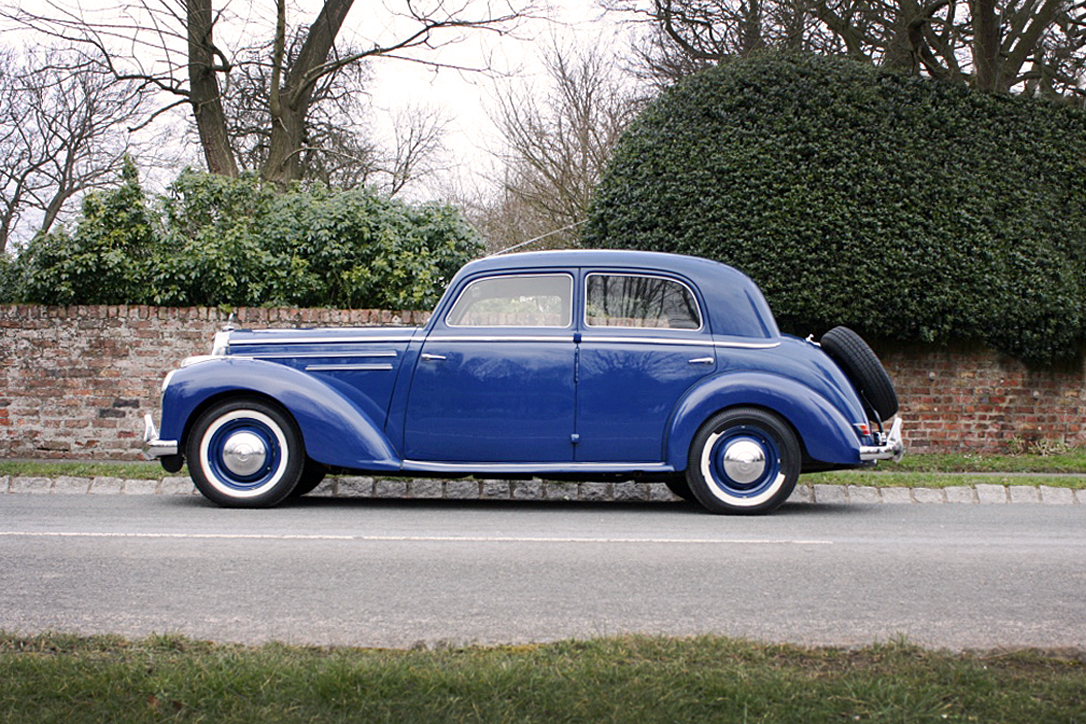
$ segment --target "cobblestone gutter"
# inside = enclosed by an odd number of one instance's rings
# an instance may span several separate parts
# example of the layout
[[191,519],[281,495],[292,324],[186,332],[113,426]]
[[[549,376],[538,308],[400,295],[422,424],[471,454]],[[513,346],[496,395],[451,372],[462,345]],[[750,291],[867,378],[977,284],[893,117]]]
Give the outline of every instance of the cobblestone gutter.
[[[559,483],[535,480],[525,481],[503,481],[396,479],[345,476],[329,478],[307,497],[436,500],[499,500],[649,503],[682,502],[663,485],[631,482],[619,483]],[[918,488],[799,484],[790,499],[789,503],[838,505],[849,504],[1007,504],[1086,505],[1086,491],[1060,487],[981,484],[940,488]],[[188,477],[168,477],[161,480],[144,480],[109,477],[54,477],[0,476],[0,493],[18,494],[165,495],[198,495]]]

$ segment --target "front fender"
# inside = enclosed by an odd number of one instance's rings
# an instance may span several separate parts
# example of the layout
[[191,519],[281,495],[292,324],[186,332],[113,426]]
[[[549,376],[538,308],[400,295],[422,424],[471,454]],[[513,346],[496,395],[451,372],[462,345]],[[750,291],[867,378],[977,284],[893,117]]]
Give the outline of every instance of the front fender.
[[302,434],[307,455],[318,462],[333,466],[372,470],[399,470],[401,458],[381,430],[361,407],[345,397],[332,387],[301,371],[276,363],[251,359],[213,358],[212,359],[179,369],[172,374],[163,395],[161,439],[176,439],[183,445],[184,437],[195,416],[209,400],[235,394],[254,393],[271,398],[287,409],[297,422]]
[[667,447],[667,461],[678,470],[686,468],[690,444],[699,427],[716,412],[736,406],[754,406],[774,411],[792,425],[810,457],[821,462],[844,465],[859,465],[861,442],[853,425],[830,401],[812,389],[785,377],[766,373],[744,372],[722,374],[707,378],[688,392],[676,407],[669,429]]

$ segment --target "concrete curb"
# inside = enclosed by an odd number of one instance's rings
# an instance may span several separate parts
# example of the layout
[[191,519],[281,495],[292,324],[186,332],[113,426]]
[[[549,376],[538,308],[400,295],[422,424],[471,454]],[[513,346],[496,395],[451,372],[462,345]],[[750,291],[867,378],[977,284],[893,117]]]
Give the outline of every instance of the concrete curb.
[[[680,500],[663,485],[633,482],[611,483],[568,483],[537,480],[515,481],[461,479],[453,480],[381,478],[357,476],[328,477],[310,496],[341,498],[445,500],[515,500],[613,502],[675,502]],[[850,485],[800,484],[789,499],[789,503],[841,505],[866,504],[977,504],[1086,505],[1086,491],[1050,486],[1025,486],[990,484],[936,488],[880,487]],[[56,477],[0,476],[0,493],[16,494],[161,495],[197,495],[196,489],[187,477],[167,477],[161,480],[143,480],[108,477]]]

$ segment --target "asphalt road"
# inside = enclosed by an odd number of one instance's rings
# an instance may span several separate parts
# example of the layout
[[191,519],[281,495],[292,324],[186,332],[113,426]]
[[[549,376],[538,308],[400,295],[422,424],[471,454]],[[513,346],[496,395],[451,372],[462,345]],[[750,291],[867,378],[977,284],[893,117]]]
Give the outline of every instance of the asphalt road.
[[524,642],[636,632],[675,635],[710,633],[803,644],[867,644],[903,635],[926,646],[956,649],[1035,646],[1086,648],[1086,506],[876,505],[789,505],[767,518],[714,517],[680,504],[591,504],[314,499],[267,511],[224,511],[191,496],[63,496],[7,495],[0,498],[0,629],[26,634],[48,630],[140,636],[174,632],[202,639],[402,647],[417,645]]

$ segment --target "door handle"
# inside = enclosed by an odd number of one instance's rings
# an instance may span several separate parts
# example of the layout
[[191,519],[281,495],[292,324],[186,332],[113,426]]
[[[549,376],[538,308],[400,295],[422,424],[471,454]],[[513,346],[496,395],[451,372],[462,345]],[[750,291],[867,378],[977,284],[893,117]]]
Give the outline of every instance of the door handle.
[[711,364],[715,363],[715,357],[702,357],[700,358],[690,359],[689,362],[691,364]]
[[446,356],[428,353],[424,353],[420,355],[423,361],[444,361],[447,359]]

